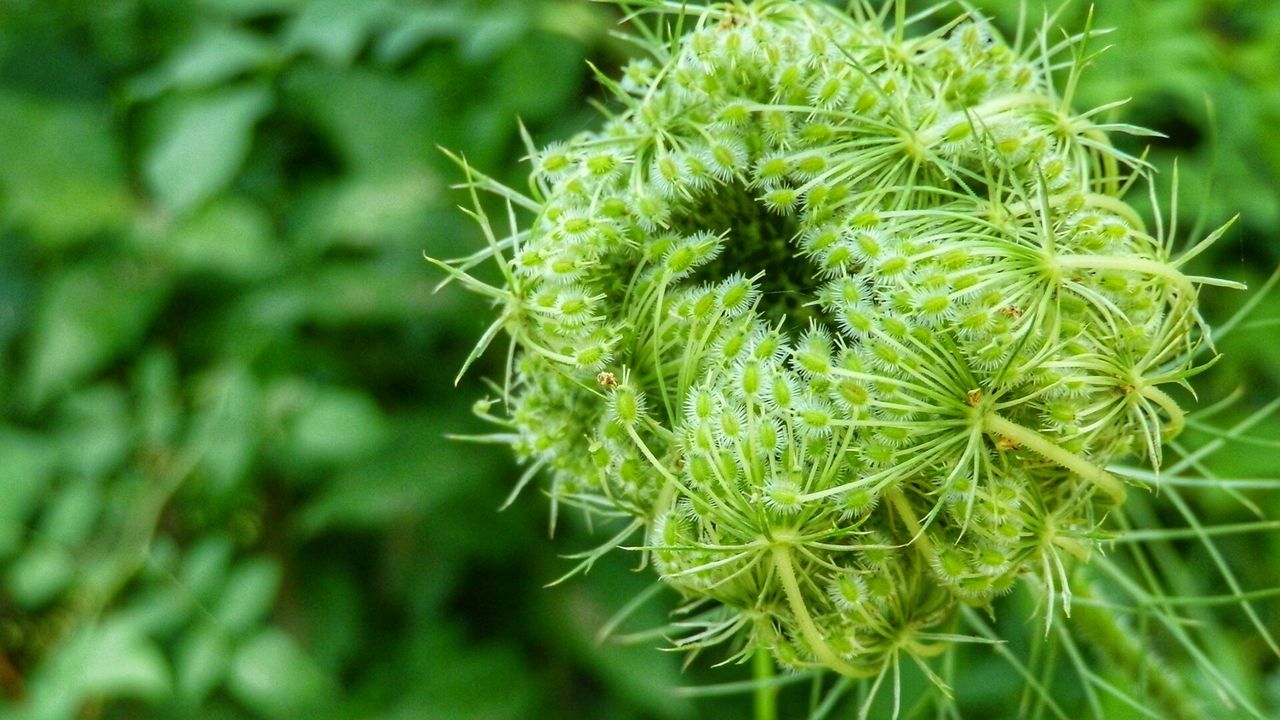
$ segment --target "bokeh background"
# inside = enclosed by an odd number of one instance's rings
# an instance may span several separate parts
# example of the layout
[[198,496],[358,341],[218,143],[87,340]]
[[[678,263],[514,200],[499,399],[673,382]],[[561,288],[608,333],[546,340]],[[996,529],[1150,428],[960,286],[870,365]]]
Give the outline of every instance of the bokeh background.
[[[749,697],[688,697],[673,688],[743,680],[745,668],[688,669],[652,635],[629,646],[596,642],[595,633],[618,608],[652,582],[625,553],[605,558],[588,576],[549,590],[541,587],[571,567],[558,556],[591,545],[591,530],[568,517],[549,541],[547,505],[532,491],[502,514],[496,510],[519,474],[504,449],[450,442],[444,435],[484,430],[469,408],[500,372],[501,354],[483,359],[456,390],[453,376],[486,322],[485,304],[456,288],[433,294],[440,277],[422,258],[460,256],[480,247],[481,237],[458,210],[460,172],[436,147],[450,148],[487,173],[521,185],[519,118],[540,143],[564,137],[593,123],[591,61],[609,73],[637,50],[616,35],[619,9],[578,0],[0,0],[0,718],[47,720],[114,718],[658,719],[744,717]],[[1213,227],[1239,212],[1242,220],[1193,269],[1261,285],[1280,258],[1280,3],[1252,0],[1109,0],[1098,8],[1098,25],[1117,27],[1078,95],[1080,107],[1133,97],[1118,117],[1165,132],[1151,147],[1166,198],[1174,157],[1181,159],[1180,227]],[[1221,348],[1229,355],[1199,385],[1206,400],[1244,391],[1223,417],[1241,416],[1280,394],[1280,300],[1273,296]],[[1234,451],[1216,456],[1214,470],[1236,477],[1280,477],[1280,423],[1269,419]],[[1280,679],[1272,659],[1221,648],[1246,691],[1280,708]],[[1249,587],[1280,587],[1273,539],[1253,536],[1239,549]],[[1022,680],[994,660],[976,663],[972,706],[1021,687]],[[628,633],[662,625],[675,598],[659,595],[626,624]],[[1224,320],[1250,296],[1211,289],[1205,299],[1210,319]],[[1017,0],[974,2],[1012,28]],[[1197,509],[1211,520],[1235,512],[1232,503],[1203,500]],[[1088,4],[1078,1],[1061,18],[1066,28],[1081,28]],[[1280,628],[1273,605],[1263,621]]]

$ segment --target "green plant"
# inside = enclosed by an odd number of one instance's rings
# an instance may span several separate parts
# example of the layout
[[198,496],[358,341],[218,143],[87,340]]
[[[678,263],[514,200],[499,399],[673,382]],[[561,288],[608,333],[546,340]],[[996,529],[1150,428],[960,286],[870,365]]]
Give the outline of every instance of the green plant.
[[[422,371],[421,357],[456,366],[466,357],[458,342],[483,304],[472,297],[433,295],[415,262],[423,249],[449,254],[468,243],[469,226],[453,212],[446,185],[451,168],[434,143],[459,147],[484,168],[508,178],[501,160],[518,149],[517,112],[539,134],[556,135],[577,124],[584,57],[608,57],[606,8],[537,0],[112,0],[0,1],[0,340],[0,716],[3,720],[365,718],[524,720],[539,707],[599,707],[612,718],[678,705],[616,677],[641,674],[674,683],[675,659],[593,655],[588,628],[541,637],[538,623],[567,625],[565,609],[535,601],[502,616],[512,631],[476,635],[486,603],[465,601],[489,576],[531,595],[536,568],[555,561],[551,548],[521,542],[534,525],[512,513],[496,532],[488,515],[506,491],[504,459],[476,462],[443,435],[470,421],[470,403],[442,376]],[[564,677],[582,678],[569,693],[558,687]]]
[[[822,717],[855,684],[863,717],[872,712],[886,682],[896,717],[905,660],[932,683],[939,717],[960,712],[950,699],[959,645],[1004,642],[980,613],[1019,582],[1036,598],[1044,639],[1033,673],[1012,657],[1038,713],[1064,714],[1048,689],[1057,655],[1070,657],[1095,716],[1104,716],[1099,691],[1147,717],[1197,717],[1201,692],[1182,686],[1092,580],[1100,574],[1146,608],[1216,693],[1257,718],[1262,712],[1208,657],[1159,597],[1162,582],[1138,548],[1135,583],[1101,549],[1142,536],[1125,532],[1150,506],[1127,502],[1131,485],[1162,484],[1165,449],[1187,422],[1174,390],[1215,362],[1211,331],[1199,312],[1200,287],[1241,285],[1188,273],[1186,266],[1227,232],[1229,223],[1180,250],[1176,222],[1148,224],[1124,198],[1135,183],[1155,187],[1146,161],[1111,144],[1114,134],[1147,135],[1141,128],[1107,120],[1116,103],[1077,113],[1074,93],[1091,55],[1091,29],[1059,39],[1050,20],[1007,41],[976,12],[940,20],[941,6],[908,17],[905,3],[850,3],[844,11],[819,2],[727,2],[697,8],[654,0],[629,2],[635,42],[647,51],[614,79],[597,74],[611,96],[602,127],[538,150],[526,136],[532,168],[527,194],[499,183],[460,160],[487,249],[441,266],[449,278],[492,300],[499,310],[467,365],[504,332],[510,337],[505,378],[477,410],[504,430],[481,440],[510,444],[528,465],[511,498],[541,473],[549,476],[553,521],[561,504],[618,524],[611,539],[581,557],[571,576],[616,547],[635,548],[685,600],[673,645],[690,652],[725,643],[729,661],[755,660],[758,717],[773,717],[773,666],[808,676],[840,675],[811,714]],[[1136,687],[1125,691],[1090,671],[1071,632],[1079,632]],[[1275,645],[1192,512],[1186,515],[1266,644]],[[491,259],[502,281],[482,282],[471,270]],[[1214,449],[1212,442],[1174,465],[1174,476]],[[478,192],[496,194],[507,212],[488,214]],[[1151,469],[1116,468],[1136,456]]]

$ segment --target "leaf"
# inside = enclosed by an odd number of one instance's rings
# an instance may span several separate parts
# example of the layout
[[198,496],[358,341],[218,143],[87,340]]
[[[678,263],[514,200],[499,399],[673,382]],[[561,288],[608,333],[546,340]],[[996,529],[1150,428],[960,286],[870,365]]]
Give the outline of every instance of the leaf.
[[495,105],[528,121],[535,121],[563,114],[565,108],[571,106],[574,98],[581,93],[585,75],[582,71],[584,48],[574,40],[544,32],[532,32],[514,45],[503,56],[493,72]]
[[377,262],[331,262],[311,273],[268,287],[247,298],[246,307],[253,324],[285,329],[308,321],[326,329],[382,323],[402,323],[417,319],[428,320],[431,311],[455,308],[464,301],[432,294],[429,284],[414,282],[421,279],[420,271],[409,266],[389,268]]
[[169,280],[156,266],[121,257],[97,262],[79,264],[48,278],[33,326],[27,365],[29,374],[26,383],[28,402],[40,407],[55,394],[67,390],[136,345],[160,309],[169,289]]
[[89,630],[85,644],[75,648],[80,651],[72,656],[79,660],[79,685],[87,695],[99,695],[110,698],[131,697],[157,699],[171,691],[170,669],[158,647],[128,623],[105,621]]
[[178,369],[172,355],[167,350],[151,349],[140,357],[135,365],[133,375],[133,387],[137,397],[136,422],[140,444],[147,449],[165,448],[171,445],[183,420],[181,407],[178,398]]
[[312,570],[297,577],[296,593],[307,600],[292,620],[305,627],[313,658],[324,668],[330,670],[348,667],[351,662],[362,663],[361,655],[369,645],[367,617],[365,612],[369,589],[363,578],[352,572],[347,560],[336,558],[322,558],[317,564],[307,566]]
[[38,540],[27,547],[26,551],[8,568],[5,580],[9,595],[16,604],[28,610],[40,608],[51,602],[69,586],[75,575],[75,561],[63,546],[48,541]]
[[[428,626],[425,630],[426,636],[416,644],[415,661],[431,663],[432,672],[424,673],[419,682],[397,699],[402,709],[401,716],[433,720],[518,720],[541,716],[534,710],[537,702],[534,681],[536,677],[514,647],[506,644],[489,643],[463,644],[449,632]],[[611,717],[607,712],[600,717]]]
[[345,463],[369,454],[378,449],[385,443],[388,435],[386,420],[378,406],[366,393],[344,389],[323,387],[316,389],[311,397],[304,401],[290,434],[289,454],[305,463],[330,464]]
[[379,38],[375,51],[377,59],[384,63],[395,64],[404,61],[428,42],[441,39],[450,40],[463,37],[465,33],[473,28],[471,17],[461,6],[453,5],[413,8],[404,12],[396,24]]
[[[622,603],[622,599],[639,596],[653,581],[616,560],[598,563],[593,571],[593,581],[565,588],[565,596],[555,600],[545,597],[534,605],[542,615],[535,620],[536,627],[557,629],[545,640],[558,651],[577,655],[612,695],[627,698],[654,716],[663,718],[686,717],[692,714],[693,706],[669,690],[682,684],[679,655],[654,651],[652,644],[624,645],[609,641],[600,642],[596,635],[607,619]],[[629,628],[640,629],[660,627],[669,619],[669,597],[663,593],[663,599],[650,601],[634,611],[627,624]]]
[[203,537],[186,553],[178,579],[179,584],[186,593],[201,601],[212,600],[222,587],[235,550],[233,542],[227,537],[219,534],[210,534]]
[[103,499],[101,490],[97,482],[91,479],[72,480],[69,485],[58,489],[52,496],[42,517],[41,528],[42,535],[55,543],[65,546],[78,546],[89,538],[103,509]]
[[[131,624],[147,635],[159,637],[174,633],[188,626],[194,610],[197,616],[206,616],[207,610],[194,604],[190,593],[173,582],[172,575],[161,574],[160,578],[146,578],[157,582],[148,582],[146,589],[130,595],[127,604],[121,605],[115,616]],[[148,563],[147,570],[152,568]]]
[[55,450],[46,438],[0,425],[0,483],[4,500],[0,504],[0,561],[17,550],[26,532],[27,519],[35,510],[45,493],[57,462]]
[[194,413],[188,442],[205,472],[205,489],[216,496],[228,494],[244,482],[256,457],[261,423],[261,391],[254,377],[243,365],[232,363],[209,370],[194,382]]
[[[374,531],[405,517],[429,516],[451,501],[472,501],[470,494],[483,487],[499,463],[493,455],[476,457],[463,446],[447,440],[444,435],[450,428],[446,420],[457,415],[445,411],[445,405],[439,412],[403,418],[394,426],[388,450],[338,475],[323,486],[317,494],[300,512],[298,523],[306,538],[336,530],[361,530]],[[505,526],[500,530],[473,539],[491,541],[509,529]],[[458,517],[457,521],[465,523],[471,519]],[[488,519],[478,515],[477,520]]]
[[307,0],[196,0],[196,4],[201,8],[210,12],[240,18],[252,18],[266,15],[279,14],[294,10],[304,4]]
[[206,623],[188,630],[181,638],[175,654],[175,676],[176,690],[180,698],[191,707],[202,703],[209,694],[223,679],[230,665],[231,647],[224,632],[215,625]]
[[233,569],[218,597],[218,602],[213,613],[223,631],[232,635],[238,635],[251,628],[265,617],[273,605],[282,580],[282,572],[277,561],[269,558],[255,558],[243,562]]
[[0,383],[4,382],[6,358],[12,343],[28,328],[37,303],[37,271],[35,254],[32,247],[20,238],[3,232],[0,236]]
[[273,242],[273,231],[270,217],[262,207],[241,196],[220,196],[169,231],[154,238],[158,246],[162,242],[164,251],[173,256],[182,270],[191,273],[208,273],[242,281],[257,280],[274,273],[281,267],[284,258]]
[[391,5],[381,0],[314,0],[304,5],[285,31],[285,45],[291,51],[312,53],[336,65],[347,65],[351,63],[374,28],[391,17]]
[[124,463],[133,442],[127,395],[116,385],[100,384],[72,393],[58,408],[58,437],[61,463],[72,475],[96,480],[112,472]]
[[412,170],[351,175],[336,183],[321,185],[298,196],[289,233],[307,247],[323,248],[337,244],[365,248],[404,248],[419,252],[424,238],[438,232],[439,226],[422,209],[439,201],[441,182],[423,167]]
[[362,66],[340,71],[311,64],[298,66],[283,79],[284,96],[301,109],[353,169],[352,175],[398,175],[421,171],[437,154],[433,144],[437,134],[431,131],[447,117],[447,111],[439,106],[433,86],[439,79],[417,82],[412,78],[379,73]]
[[335,693],[333,682],[296,643],[290,636],[275,628],[268,628],[238,648],[233,657],[227,687],[235,698],[252,710],[268,718],[288,720],[299,717],[305,717],[322,707]]
[[254,124],[272,107],[271,93],[265,86],[247,85],[200,95],[180,97],[161,107],[157,115],[151,140],[143,157],[143,173],[149,187],[166,209],[177,214],[188,212],[227,186],[239,171],[250,149]]
[[135,99],[145,100],[175,89],[184,90],[208,88],[256,69],[276,59],[277,53],[272,44],[253,33],[223,26],[217,26],[203,33],[189,43],[181,45],[176,53],[158,67],[136,78],[129,86]]
[[476,64],[490,62],[500,57],[502,53],[515,46],[523,35],[536,20],[535,16],[537,8],[535,3],[521,3],[513,7],[509,6],[501,11],[494,10],[476,13],[474,25],[464,37],[460,53],[465,62]]
[[0,165],[0,216],[30,231],[36,238],[47,244],[68,244],[95,232],[124,225],[132,208],[122,154],[107,109],[96,104],[31,97],[0,87],[0,144],[5,156]]

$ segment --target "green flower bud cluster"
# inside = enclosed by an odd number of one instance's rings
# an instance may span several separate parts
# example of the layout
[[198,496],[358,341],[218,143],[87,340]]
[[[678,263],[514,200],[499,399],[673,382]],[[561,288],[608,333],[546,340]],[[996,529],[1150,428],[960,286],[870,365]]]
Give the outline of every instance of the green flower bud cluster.
[[[876,673],[898,651],[926,657],[944,647],[932,634],[963,604],[983,607],[1027,573],[1055,594],[1072,562],[1088,557],[1104,515],[1124,502],[1126,484],[1103,468],[1117,458],[1137,453],[1158,465],[1163,441],[1181,427],[1182,410],[1160,387],[1189,377],[1206,335],[1197,308],[1197,285],[1171,256],[1171,232],[1151,231],[1121,196],[1146,167],[1110,144],[1108,131],[1137,131],[1072,111],[1070,95],[1085,59],[1077,41],[1053,47],[1045,34],[1019,49],[1008,44],[980,17],[969,16],[917,35],[857,4],[846,13],[816,1],[760,0],[672,10],[686,31],[644,38],[651,55],[628,64],[619,80],[601,79],[614,96],[602,127],[532,153],[531,194],[525,195],[473,174],[471,187],[491,190],[509,201],[512,231],[501,239],[479,212],[491,249],[446,268],[453,276],[497,301],[501,313],[482,345],[504,329],[512,338],[512,371],[505,392],[507,440],[535,473],[549,473],[553,502],[633,521],[610,547],[643,528],[647,556],[665,581],[704,611],[698,632],[678,642],[686,648],[742,639],[743,656],[761,647],[792,668],[820,666],[853,676]],[[486,256],[498,261],[506,286],[485,286],[465,271]],[[1067,67],[1066,91],[1057,90],[1050,70]]]

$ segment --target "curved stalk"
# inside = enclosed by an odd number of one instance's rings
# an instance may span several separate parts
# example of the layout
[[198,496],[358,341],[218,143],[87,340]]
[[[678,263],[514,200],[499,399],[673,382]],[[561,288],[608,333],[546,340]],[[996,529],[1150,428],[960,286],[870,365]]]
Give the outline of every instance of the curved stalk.
[[1004,436],[1084,478],[1106,494],[1118,505],[1123,504],[1126,497],[1126,491],[1123,483],[1113,475],[1089,461],[1064,449],[1033,430],[1013,422],[995,413],[990,413],[984,420],[984,428],[987,432]]
[[899,517],[912,535],[912,543],[918,544],[922,551],[929,553],[933,552],[932,542],[924,530],[914,510],[900,489],[895,488],[887,493],[888,498]]
[[773,549],[773,560],[790,606],[803,636],[820,660],[831,669],[843,675],[854,678],[870,677],[874,673],[854,666],[836,654],[827,643],[823,635],[814,622],[804,601],[802,592],[796,576],[789,547],[777,544]]
[[1179,405],[1167,394],[1155,386],[1143,386],[1140,391],[1142,396],[1152,401],[1169,415],[1170,421],[1165,431],[1166,439],[1171,439],[1178,436],[1185,427],[1185,414]]

